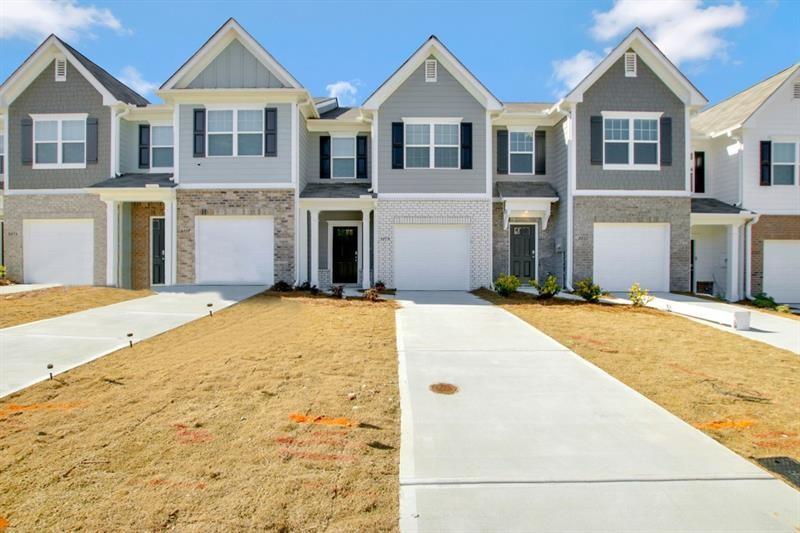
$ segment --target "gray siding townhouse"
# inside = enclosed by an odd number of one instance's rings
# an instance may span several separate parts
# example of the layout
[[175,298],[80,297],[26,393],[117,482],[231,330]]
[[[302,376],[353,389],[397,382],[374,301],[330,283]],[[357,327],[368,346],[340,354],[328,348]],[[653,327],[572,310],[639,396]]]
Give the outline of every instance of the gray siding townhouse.
[[692,199],[691,118],[707,101],[638,28],[630,34],[590,75],[556,103],[501,102],[433,35],[358,107],[341,107],[335,98],[313,96],[232,18],[198,49],[157,92],[165,103],[152,105],[53,35],[0,88],[0,119],[7,170],[4,177],[6,262],[11,277],[21,281],[144,287],[161,284],[290,284],[370,286],[378,282],[397,289],[466,290],[489,285],[503,271],[531,281],[554,273],[565,286],[590,276],[608,290],[625,290],[635,281],[652,290],[695,290],[692,237],[701,220],[694,209],[738,209],[729,197]]

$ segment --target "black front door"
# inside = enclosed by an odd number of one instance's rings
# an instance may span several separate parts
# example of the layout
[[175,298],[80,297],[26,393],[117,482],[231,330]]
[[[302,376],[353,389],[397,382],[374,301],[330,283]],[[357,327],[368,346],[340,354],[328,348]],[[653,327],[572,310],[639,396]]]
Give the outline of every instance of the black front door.
[[336,284],[357,283],[358,277],[358,227],[348,227],[338,226],[333,228],[332,251],[332,282]]
[[151,274],[151,285],[163,284],[165,279],[165,222],[163,218],[153,218],[151,226],[151,241],[152,245],[151,254],[152,261]]
[[535,275],[535,227],[531,225],[511,225],[510,230],[511,235],[510,239],[510,259],[511,263],[510,270],[511,274],[523,280],[527,280],[532,279]]

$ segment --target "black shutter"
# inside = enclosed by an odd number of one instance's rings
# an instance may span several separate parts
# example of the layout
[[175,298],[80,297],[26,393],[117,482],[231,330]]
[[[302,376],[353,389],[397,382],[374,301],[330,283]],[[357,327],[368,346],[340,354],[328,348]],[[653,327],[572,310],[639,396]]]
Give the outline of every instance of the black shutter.
[[24,165],[32,165],[33,161],[33,123],[32,119],[26,119],[21,119],[21,163]]
[[468,122],[461,122],[461,156],[460,169],[472,169],[472,123]]
[[392,169],[400,169],[404,168],[404,126],[402,122],[392,122]]
[[138,167],[141,169],[148,169],[150,166],[150,125],[139,125],[138,161]]
[[201,158],[205,157],[206,113],[205,109],[194,109],[193,118],[194,123],[193,130],[193,157],[197,158]]
[[98,161],[98,119],[89,117],[86,122],[86,160],[87,164],[96,164]]
[[361,179],[366,179],[368,174],[367,171],[367,136],[356,136],[356,178]]
[[321,136],[319,149],[320,177],[322,179],[330,179],[331,175],[331,140],[330,136]]
[[497,157],[496,166],[497,174],[508,174],[508,130],[498,130],[496,136],[497,140],[496,145]]
[[705,153],[702,151],[696,151],[694,154],[694,192],[699,193],[705,193]]
[[603,121],[602,116],[592,116],[590,119],[590,136],[591,158],[591,165],[602,165],[603,161]]
[[265,129],[264,127],[265,156],[270,157],[277,157],[277,108],[265,108]]
[[0,155],[0,175],[4,175],[5,173],[5,167],[4,156],[2,155]]
[[771,141],[760,141],[760,150],[759,154],[760,158],[760,186],[771,186]]
[[661,117],[660,122],[660,164],[664,166],[672,166],[672,124],[671,117]]
[[542,130],[537,130],[535,133],[535,174],[546,174],[546,132]]

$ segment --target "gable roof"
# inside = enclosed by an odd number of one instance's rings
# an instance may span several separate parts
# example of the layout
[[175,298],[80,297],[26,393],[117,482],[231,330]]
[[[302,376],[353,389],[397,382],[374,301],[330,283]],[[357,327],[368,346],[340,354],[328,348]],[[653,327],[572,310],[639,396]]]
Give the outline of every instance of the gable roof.
[[489,110],[498,110],[502,108],[502,104],[456,57],[435,35],[431,35],[381,86],[369,96],[363,104],[363,108],[376,109],[414,72],[432,54],[464,87],[471,94]]
[[730,97],[708,108],[693,118],[691,123],[694,130],[705,134],[712,135],[740,127],[800,68],[800,62]]
[[298,89],[304,88],[267,50],[246,31],[234,18],[229,18],[162,86],[161,90],[175,89],[185,78],[187,85],[200,72],[234,39],[238,39],[245,48],[252,54],[287,87]]
[[150,102],[64,41],[52,33],[9,77],[0,88],[0,105],[7,105],[21,93],[50,63],[54,52],[63,55],[103,96],[103,103],[108,106],[118,102],[138,106],[147,106]]
[[619,60],[626,51],[632,49],[640,56],[662,81],[687,105],[699,107],[707,104],[708,100],[691,82],[664,54],[640,28],[636,27],[573,89],[564,97],[565,101],[578,103],[582,101],[584,92],[589,88],[613,65]]

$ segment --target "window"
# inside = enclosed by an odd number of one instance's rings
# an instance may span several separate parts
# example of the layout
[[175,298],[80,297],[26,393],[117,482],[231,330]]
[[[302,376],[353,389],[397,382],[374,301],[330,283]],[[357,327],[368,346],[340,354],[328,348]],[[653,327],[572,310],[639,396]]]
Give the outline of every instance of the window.
[[86,168],[86,115],[68,115],[58,116],[39,115],[33,117],[34,161],[33,168]]
[[332,143],[331,156],[332,160],[331,165],[333,178],[356,178],[356,141],[355,137],[332,137],[331,142]]
[[151,126],[151,143],[152,157],[151,155],[152,168],[171,168],[174,166],[173,135],[173,126]]
[[416,120],[406,123],[405,128],[406,168],[421,168],[458,169],[460,160],[460,119],[456,122],[451,121],[444,123],[440,120],[433,119],[429,122],[420,122]]
[[789,142],[772,142],[772,181],[773,185],[794,185],[798,160],[797,155],[797,144]]
[[0,175],[4,175],[4,170],[5,166],[4,164],[5,156],[5,152],[4,137],[1,133],[0,136]]
[[425,82],[436,82],[438,77],[438,64],[437,60],[433,59],[429,59],[425,61]]
[[57,58],[54,63],[55,73],[55,82],[62,82],[66,81],[67,71],[67,63],[65,58]]
[[627,52],[624,57],[625,73],[625,77],[637,77],[637,57],[636,53],[632,52]]
[[509,134],[509,172],[512,174],[534,174],[534,136],[533,132],[519,132],[511,131]]
[[207,153],[210,157],[241,156],[263,156],[263,124],[264,110],[239,109],[241,110],[207,110]]
[[603,168],[614,170],[632,169],[641,170],[659,170],[659,119],[660,113],[650,114],[639,114],[633,117],[619,116],[615,113],[604,113],[604,127]]

